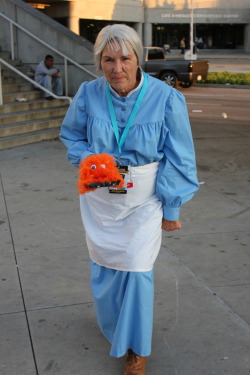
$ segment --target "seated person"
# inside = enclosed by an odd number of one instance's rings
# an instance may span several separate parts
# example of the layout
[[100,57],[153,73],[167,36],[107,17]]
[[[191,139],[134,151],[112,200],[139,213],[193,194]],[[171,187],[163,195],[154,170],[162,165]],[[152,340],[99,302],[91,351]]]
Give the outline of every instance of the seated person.
[[[48,90],[55,93],[56,95],[61,96],[63,95],[63,88],[61,74],[59,69],[54,66],[54,60],[53,56],[49,55],[46,55],[45,60],[41,61],[38,66],[36,70],[35,77],[35,81],[41,85]],[[52,100],[54,98],[51,96],[46,92],[44,97],[48,100]]]

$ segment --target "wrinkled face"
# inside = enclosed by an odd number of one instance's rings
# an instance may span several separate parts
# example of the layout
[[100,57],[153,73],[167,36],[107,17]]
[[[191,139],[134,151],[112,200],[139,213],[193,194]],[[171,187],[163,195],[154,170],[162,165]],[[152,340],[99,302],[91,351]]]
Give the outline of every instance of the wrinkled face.
[[110,48],[107,43],[102,53],[101,60],[101,68],[103,72],[105,77],[115,91],[121,96],[125,96],[138,85],[136,78],[137,74],[138,66],[138,61],[135,52],[128,47],[128,54],[124,55],[121,48],[117,51]]
[[45,60],[45,64],[48,69],[49,69],[53,66],[54,62],[54,59],[52,58],[48,58]]

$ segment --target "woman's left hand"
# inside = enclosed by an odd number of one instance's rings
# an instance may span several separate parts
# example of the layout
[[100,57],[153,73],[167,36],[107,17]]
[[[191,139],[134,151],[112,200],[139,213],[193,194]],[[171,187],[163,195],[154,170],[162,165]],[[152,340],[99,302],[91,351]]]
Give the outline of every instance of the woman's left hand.
[[166,231],[173,231],[177,229],[181,229],[182,225],[181,227],[181,222],[178,220],[174,221],[170,221],[165,219],[162,219],[162,229]]

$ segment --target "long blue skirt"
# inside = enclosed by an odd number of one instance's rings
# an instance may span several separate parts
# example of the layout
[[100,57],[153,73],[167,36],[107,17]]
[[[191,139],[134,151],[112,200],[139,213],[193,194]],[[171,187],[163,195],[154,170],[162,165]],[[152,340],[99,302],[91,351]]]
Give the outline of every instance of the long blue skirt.
[[91,283],[94,299],[97,318],[98,323],[102,332],[111,345],[110,355],[114,357],[123,357],[128,349],[132,349],[137,355],[144,356],[149,356],[151,352],[152,331],[153,323],[154,285],[154,274],[153,270],[146,272],[135,272],[119,271],[101,266],[91,261]]

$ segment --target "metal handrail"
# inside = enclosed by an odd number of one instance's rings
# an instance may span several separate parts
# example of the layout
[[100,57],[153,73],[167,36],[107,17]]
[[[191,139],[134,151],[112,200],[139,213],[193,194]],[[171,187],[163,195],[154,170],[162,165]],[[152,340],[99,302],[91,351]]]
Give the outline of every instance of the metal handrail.
[[35,86],[57,99],[67,99],[71,104],[72,99],[68,96],[59,96],[50,91],[23,73],[1,58],[0,59],[0,105],[4,104],[3,103],[2,83],[1,64],[3,64],[16,73],[22,77],[26,80],[30,82]]
[[31,37],[45,46],[59,55],[64,58],[64,62],[65,82],[65,92],[67,96],[68,94],[68,81],[67,66],[67,62],[69,62],[76,66],[80,69],[94,78],[98,78],[98,76],[82,66],[75,61],[47,43],[27,30],[11,19],[2,13],[0,13],[0,16],[10,22],[10,28],[11,50],[11,59],[13,60],[15,59],[14,50],[14,39],[13,26],[15,26],[27,34]]

